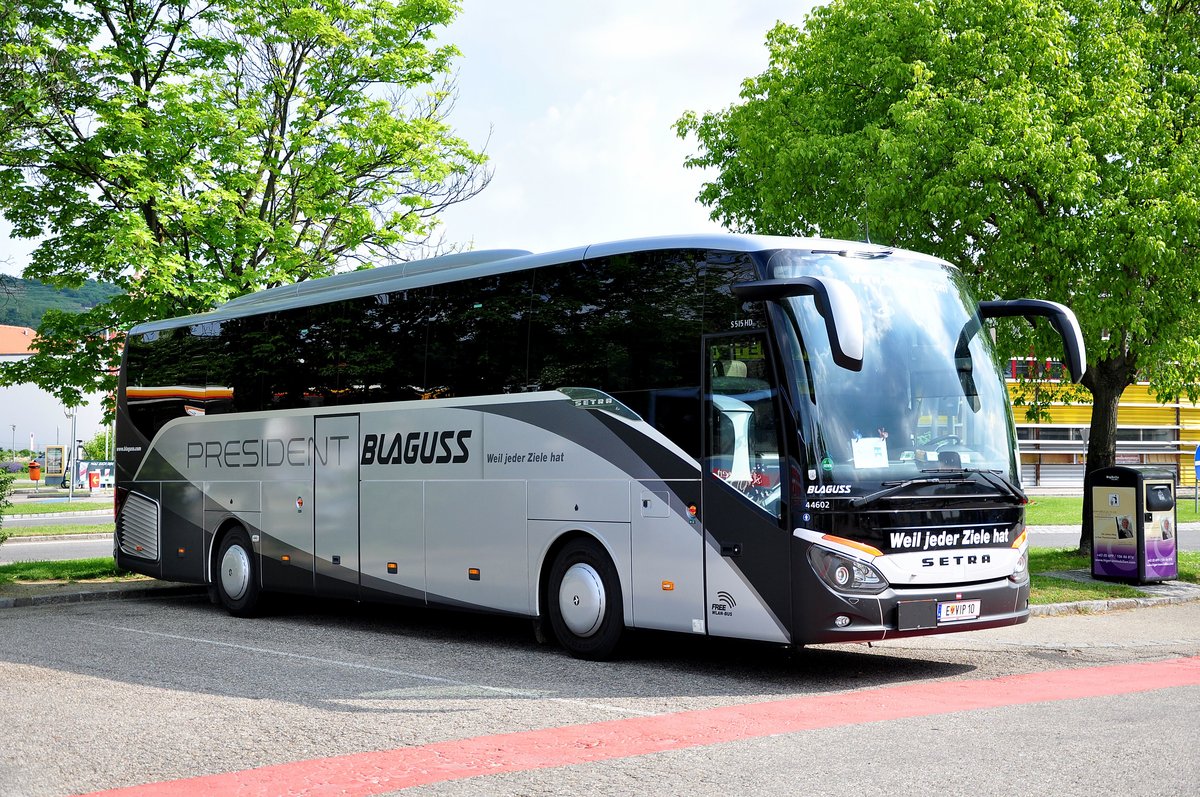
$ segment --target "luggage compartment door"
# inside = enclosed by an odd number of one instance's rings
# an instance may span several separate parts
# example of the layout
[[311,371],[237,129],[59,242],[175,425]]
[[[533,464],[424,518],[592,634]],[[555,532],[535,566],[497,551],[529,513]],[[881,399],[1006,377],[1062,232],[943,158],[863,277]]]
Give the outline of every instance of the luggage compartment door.
[[359,595],[359,464],[358,459],[359,415],[316,416],[312,446],[314,485],[313,500],[315,568],[316,590],[318,594],[357,599]]

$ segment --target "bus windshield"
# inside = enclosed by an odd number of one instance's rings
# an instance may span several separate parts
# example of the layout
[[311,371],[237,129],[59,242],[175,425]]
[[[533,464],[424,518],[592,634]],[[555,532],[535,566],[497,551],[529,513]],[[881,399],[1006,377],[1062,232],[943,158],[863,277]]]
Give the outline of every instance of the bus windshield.
[[938,471],[991,470],[1016,483],[1018,477],[1009,403],[987,335],[980,332],[976,303],[957,270],[940,260],[898,253],[858,255],[838,252],[783,250],[773,254],[767,268],[775,280],[814,275],[842,282],[852,289],[861,305],[865,351],[861,371],[848,370],[833,363],[824,322],[811,299],[800,297],[787,300],[789,348],[794,352],[798,394],[816,408],[809,429],[816,437],[807,448],[817,460],[806,466],[822,482],[854,486],[856,492]]

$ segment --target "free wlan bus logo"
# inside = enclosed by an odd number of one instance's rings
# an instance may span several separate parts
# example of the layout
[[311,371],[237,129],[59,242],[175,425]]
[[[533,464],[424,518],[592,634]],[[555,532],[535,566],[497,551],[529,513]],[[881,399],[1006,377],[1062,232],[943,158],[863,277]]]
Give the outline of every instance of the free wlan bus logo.
[[736,602],[732,595],[725,591],[718,591],[716,596],[718,600],[710,605],[710,614],[714,616],[733,617],[733,610],[736,606]]

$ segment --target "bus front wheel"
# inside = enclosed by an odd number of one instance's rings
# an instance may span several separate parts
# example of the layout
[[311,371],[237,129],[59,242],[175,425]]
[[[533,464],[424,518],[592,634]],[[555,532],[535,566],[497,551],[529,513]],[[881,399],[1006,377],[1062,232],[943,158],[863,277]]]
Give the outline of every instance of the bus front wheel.
[[621,590],[615,567],[603,547],[593,539],[581,538],[569,542],[557,555],[550,574],[548,600],[551,625],[558,640],[573,657],[592,660],[604,660],[610,658],[616,650],[624,629]]
[[257,610],[260,592],[252,545],[244,529],[238,527],[233,529],[223,538],[218,554],[214,585],[220,602],[231,615],[242,617],[253,616]]

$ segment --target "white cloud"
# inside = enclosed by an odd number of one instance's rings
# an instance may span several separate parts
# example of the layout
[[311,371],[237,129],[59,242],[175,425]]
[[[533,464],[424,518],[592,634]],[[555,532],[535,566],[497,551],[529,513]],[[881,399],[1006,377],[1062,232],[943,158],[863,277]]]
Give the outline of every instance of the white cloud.
[[446,240],[473,243],[478,248],[524,248],[541,251],[618,238],[716,230],[706,208],[694,201],[706,176],[682,165],[695,146],[677,138],[672,125],[686,110],[712,111],[736,102],[742,81],[766,68],[765,34],[781,18],[798,25],[814,3],[762,2],[634,2],[626,0],[595,4],[469,0],[445,38],[460,46],[459,102],[451,121],[470,142],[482,142],[491,130],[489,149],[495,176],[487,191],[444,215]]

